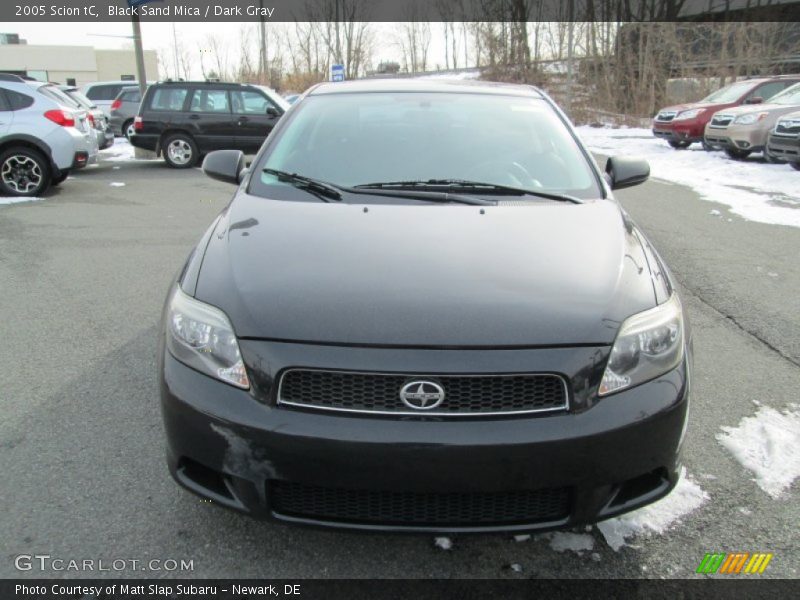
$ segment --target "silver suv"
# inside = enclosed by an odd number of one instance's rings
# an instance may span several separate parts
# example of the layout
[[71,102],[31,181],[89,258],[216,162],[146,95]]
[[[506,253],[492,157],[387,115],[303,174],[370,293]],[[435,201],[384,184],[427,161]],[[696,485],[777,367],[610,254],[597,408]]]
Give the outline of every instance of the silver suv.
[[0,196],[37,196],[42,194],[52,185],[56,185],[64,181],[71,170],[83,167],[97,160],[97,140],[89,124],[86,111],[77,110],[63,96],[63,92],[51,84],[25,80],[15,75],[0,74]]

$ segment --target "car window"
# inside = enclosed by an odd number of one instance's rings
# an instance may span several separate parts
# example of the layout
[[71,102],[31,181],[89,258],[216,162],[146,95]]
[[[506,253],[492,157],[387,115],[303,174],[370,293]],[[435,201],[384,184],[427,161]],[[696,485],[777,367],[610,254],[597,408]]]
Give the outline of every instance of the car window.
[[769,102],[772,103],[786,105],[800,105],[800,82],[790,87],[770,98]]
[[237,114],[265,115],[268,107],[274,106],[264,95],[258,92],[247,90],[238,90],[231,92],[233,111]]
[[[296,173],[346,186],[378,182],[459,179],[572,194],[584,198],[600,197],[600,193],[594,173],[574,137],[547,102],[540,98],[474,94],[438,93],[372,93],[368,94],[334,94],[309,97],[300,105],[267,154],[263,156],[256,173],[265,167]],[[272,175],[263,174],[253,190],[267,194],[280,183]]]
[[10,106],[6,98],[7,91],[3,90],[0,90],[0,112],[3,112],[11,110]]
[[114,100],[121,90],[123,86],[119,84],[105,84],[101,85],[96,85],[92,86],[87,90],[86,95],[90,100],[97,101],[105,101]]
[[195,90],[192,96],[189,109],[192,112],[230,113],[230,109],[227,90],[200,89]]
[[5,94],[9,109],[15,111],[24,109],[30,107],[34,102],[34,98],[25,94],[11,90],[5,90]]
[[273,90],[266,86],[257,86],[274,104],[284,112],[288,110],[291,105],[288,101]]
[[761,97],[766,101],[785,88],[786,83],[781,81],[773,82],[760,86],[748,95],[748,99],[756,97]]
[[187,88],[161,87],[154,90],[150,103],[150,109],[160,111],[182,111],[185,99],[188,94]]
[[701,102],[712,103],[722,103],[735,102],[744,94],[753,87],[753,83],[749,81],[744,81],[731,84],[716,91],[700,101]]
[[139,91],[129,91],[127,92],[123,92],[120,98],[122,102],[130,102],[139,103],[141,100],[141,95]]

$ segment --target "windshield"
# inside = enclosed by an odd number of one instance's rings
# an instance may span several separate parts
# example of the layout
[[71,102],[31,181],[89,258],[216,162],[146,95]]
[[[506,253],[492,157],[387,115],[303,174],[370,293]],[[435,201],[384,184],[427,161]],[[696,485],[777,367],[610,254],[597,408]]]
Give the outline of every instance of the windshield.
[[792,105],[800,105],[800,83],[798,83],[781,92],[769,99],[769,103],[773,104]]
[[751,89],[754,85],[752,81],[745,81],[743,82],[733,83],[714,92],[699,102],[705,102],[709,103],[713,102],[718,103],[722,103],[733,102],[737,100]]
[[594,173],[574,138],[552,108],[540,98],[475,94],[400,93],[340,93],[307,97],[294,110],[289,122],[258,165],[251,191],[258,195],[277,197],[275,187],[289,185],[261,171],[265,168],[299,174],[343,186],[353,186],[381,182],[460,179],[574,196],[583,199],[596,198],[601,195]]

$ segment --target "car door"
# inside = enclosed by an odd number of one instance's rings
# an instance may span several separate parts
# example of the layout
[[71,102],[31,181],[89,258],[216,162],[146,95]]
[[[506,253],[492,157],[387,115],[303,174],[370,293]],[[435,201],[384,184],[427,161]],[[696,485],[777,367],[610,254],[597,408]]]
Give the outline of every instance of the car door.
[[253,153],[257,152],[266,138],[282,115],[283,111],[276,106],[265,94],[258,90],[252,89],[243,89],[239,90],[231,90],[231,98],[233,111],[237,126],[237,148],[247,153]]
[[195,139],[201,152],[205,152],[220,149],[232,149],[236,147],[236,125],[230,107],[230,97],[227,90],[218,88],[198,87],[192,93],[187,116],[188,123],[194,132]]

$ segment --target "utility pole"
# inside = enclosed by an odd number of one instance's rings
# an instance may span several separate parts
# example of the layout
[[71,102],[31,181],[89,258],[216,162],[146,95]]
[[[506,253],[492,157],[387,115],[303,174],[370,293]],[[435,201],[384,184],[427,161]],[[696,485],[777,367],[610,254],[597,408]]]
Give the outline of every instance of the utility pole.
[[178,50],[178,45],[176,29],[176,24],[173,20],[172,25],[173,38],[174,50],[175,72],[175,79],[180,81],[180,68]]
[[268,60],[266,38],[266,30],[264,12],[264,0],[259,0],[260,8],[261,8],[260,15],[260,72],[259,83],[264,84],[269,84],[268,64]]
[[572,103],[573,81],[573,56],[574,34],[574,0],[569,0],[568,7],[568,37],[567,60],[567,72],[566,95],[565,107],[567,115],[571,114]]
[[141,95],[143,98],[146,90],[147,83],[144,58],[142,43],[141,31],[139,17],[136,13],[132,16],[133,40],[135,49],[137,72],[137,76]]

